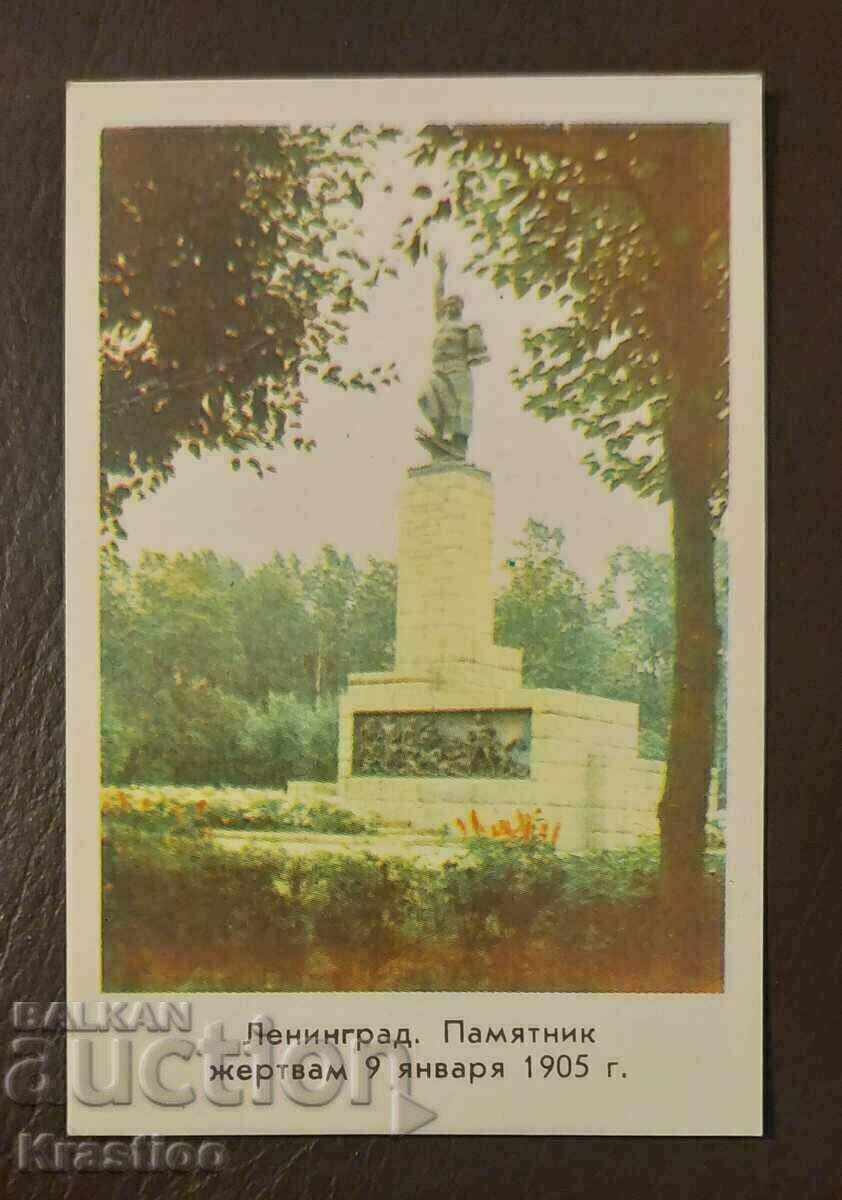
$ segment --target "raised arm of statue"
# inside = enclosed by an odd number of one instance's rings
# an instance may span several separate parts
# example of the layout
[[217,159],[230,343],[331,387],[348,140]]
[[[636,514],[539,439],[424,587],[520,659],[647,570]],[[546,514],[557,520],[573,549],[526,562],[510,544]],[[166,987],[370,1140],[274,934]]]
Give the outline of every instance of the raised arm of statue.
[[463,321],[463,300],[457,295],[445,295],[446,256],[440,253],[435,259],[434,292],[436,330],[433,342],[431,372],[418,398],[419,408],[429,424],[429,432],[418,429],[418,439],[429,451],[434,461],[446,460],[465,462],[473,418],[473,388],[471,368],[488,360],[488,352],[480,327],[475,324],[467,327]]

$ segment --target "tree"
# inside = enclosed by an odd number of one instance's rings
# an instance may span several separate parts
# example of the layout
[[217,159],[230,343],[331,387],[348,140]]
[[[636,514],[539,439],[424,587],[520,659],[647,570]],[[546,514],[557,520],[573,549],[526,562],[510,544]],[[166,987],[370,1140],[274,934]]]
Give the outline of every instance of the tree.
[[312,698],[312,672],[308,662],[314,651],[314,632],[306,593],[305,568],[297,556],[275,554],[271,560],[259,566],[247,575],[238,591],[236,618],[238,635],[247,665],[243,694],[250,701],[263,700],[272,692],[294,693],[299,698]]
[[245,661],[236,629],[236,594],[243,578],[242,567],[209,551],[188,555],[144,554],[134,571],[117,558],[105,558],[101,575],[102,772],[104,779],[183,782],[231,780],[237,769],[233,754],[237,725],[246,711],[238,697],[245,674]]
[[664,759],[668,742],[670,718],[670,693],[674,653],[674,592],[673,563],[670,555],[625,545],[610,557],[608,573],[601,589],[602,612],[611,630],[611,649],[604,663],[606,693],[617,698],[637,701],[640,706],[640,749],[644,758]]
[[164,680],[175,679],[188,683],[198,683],[236,693],[241,692],[245,669],[242,646],[237,634],[237,594],[244,578],[243,567],[229,559],[219,557],[211,550],[178,555],[171,558],[159,553],[144,552],[134,576],[136,633],[135,638],[140,677],[153,686]]
[[[327,545],[314,565],[306,568],[294,554],[274,558],[250,571],[210,551],[172,556],[145,552],[133,568],[114,555],[104,558],[101,577],[102,776],[109,780],[208,782],[219,779],[277,783],[295,775],[323,778],[335,771],[336,693],[346,686],[348,670],[384,670],[392,664],[395,620],[396,567],[372,557],[363,571],[348,556]],[[296,730],[303,731],[296,768],[289,757]],[[206,746],[209,775],[203,776],[201,746]],[[276,716],[286,732],[271,733]],[[238,728],[225,731],[226,712]]]
[[513,376],[531,411],[548,420],[564,415],[595,442],[588,466],[613,488],[625,484],[641,495],[673,503],[676,631],[668,769],[660,810],[662,868],[667,890],[686,895],[702,875],[705,812],[714,748],[714,713],[719,642],[714,589],[714,527],[726,504],[728,371],[728,253],[729,207],[728,136],[725,126],[556,126],[425,128],[414,155],[420,168],[443,157],[451,171],[444,194],[432,195],[423,215],[408,228],[403,243],[413,257],[424,251],[431,223],[455,215],[471,231],[476,250],[470,268],[522,296],[532,291],[558,301],[558,321],[525,337],[526,367]]
[[189,681],[179,676],[144,698],[144,712],[135,726],[142,755],[137,760],[141,770],[127,771],[128,781],[176,785],[233,784],[243,779],[242,734],[247,725],[249,706],[238,696],[202,681]]
[[559,688],[584,692],[600,691],[600,635],[590,608],[584,582],[565,563],[563,532],[529,518],[522,539],[516,543],[516,555],[508,564],[508,582],[496,605],[495,639],[498,643],[524,649],[524,677],[529,686]]
[[250,710],[242,732],[243,749],[250,779],[258,783],[285,787],[290,779],[309,776],[305,759],[309,740],[309,726],[312,721],[313,712],[291,693],[269,693],[264,703],[255,706]]
[[345,373],[333,359],[334,348],[344,342],[347,314],[365,305],[364,291],[378,280],[383,262],[368,262],[356,249],[356,229],[347,214],[363,206],[369,155],[380,139],[397,136],[395,130],[355,127],[344,134],[319,128],[145,128],[105,130],[102,137],[100,282],[101,440],[101,503],[106,532],[120,538],[119,514],[126,499],[156,490],[174,472],[174,456],[183,445],[198,458],[204,450],[226,449],[235,470],[244,465],[263,473],[259,452],[279,444],[288,432],[297,447],[309,446],[298,419],[303,403],[302,380],[309,374],[346,388],[374,389],[376,381],[391,383],[392,370]]
[[355,672],[393,670],[396,627],[397,588],[397,568],[393,562],[369,557],[366,569],[359,575],[357,585],[349,634],[349,670]]
[[358,571],[350,556],[327,544],[322,548],[319,560],[305,572],[305,588],[313,633],[309,657],[312,694],[317,707],[323,695],[337,692],[347,678],[350,655],[350,627],[355,594],[358,582]]

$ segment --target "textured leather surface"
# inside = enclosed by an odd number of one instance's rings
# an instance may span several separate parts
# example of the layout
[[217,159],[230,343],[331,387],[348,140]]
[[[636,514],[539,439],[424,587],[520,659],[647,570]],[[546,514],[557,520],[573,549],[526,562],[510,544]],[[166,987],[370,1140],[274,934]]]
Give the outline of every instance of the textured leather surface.
[[[831,592],[839,580],[838,484],[842,451],[839,399],[840,251],[839,144],[838,1],[678,4],[673,0],[605,0],[601,3],[466,2],[202,3],[167,0],[7,0],[0,13],[2,273],[0,277],[0,416],[2,432],[2,798],[0,802],[0,970],[4,1048],[11,1000],[60,998],[64,973],[63,883],[62,300],[64,80],[71,78],[424,73],[765,70],[769,95],[770,353],[769,897],[769,1136],[764,1140],[454,1139],[228,1139],[231,1164],[219,1177],[17,1176],[10,1181],[14,1195],[77,1196],[181,1195],[329,1197],[485,1195],[617,1197],[827,1197],[837,1194],[842,1148],[838,1134],[840,853],[838,694],[838,619]],[[63,1108],[20,1108],[3,1099],[0,1174],[10,1167],[12,1140],[20,1128],[63,1130]]]

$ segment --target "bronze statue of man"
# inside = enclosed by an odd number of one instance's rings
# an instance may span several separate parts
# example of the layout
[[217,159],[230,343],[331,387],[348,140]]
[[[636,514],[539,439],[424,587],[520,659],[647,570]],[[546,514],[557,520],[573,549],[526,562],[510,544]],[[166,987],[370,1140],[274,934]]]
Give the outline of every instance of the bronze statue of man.
[[436,323],[431,374],[418,398],[419,406],[430,426],[432,432],[417,431],[419,442],[427,448],[434,461],[465,461],[473,416],[473,396],[472,367],[488,360],[488,353],[479,324],[464,325],[462,320],[463,302],[459,296],[445,296],[444,280],[446,261],[444,254],[438,254],[436,261],[434,296]]

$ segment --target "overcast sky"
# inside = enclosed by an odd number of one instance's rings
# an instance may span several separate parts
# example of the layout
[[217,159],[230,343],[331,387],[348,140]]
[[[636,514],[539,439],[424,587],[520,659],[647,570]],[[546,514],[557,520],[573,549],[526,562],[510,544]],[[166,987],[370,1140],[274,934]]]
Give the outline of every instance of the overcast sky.
[[[413,434],[420,417],[415,400],[429,370],[433,327],[431,262],[422,259],[417,268],[399,261],[399,278],[383,280],[369,296],[369,312],[354,315],[343,360],[358,367],[396,361],[401,382],[374,395],[307,382],[304,432],[318,443],[310,454],[282,447],[262,459],[278,469],[261,480],[249,469],[233,472],[226,453],[209,454],[197,462],[186,451],[177,456],[175,476],[154,496],[127,504],[122,520],[129,537],[123,552],[132,560],[145,548],[173,553],[211,547],[249,566],[292,550],[309,561],[327,541],[363,560],[367,555],[395,556],[397,540],[397,495],[407,467],[427,460]],[[497,559],[503,561],[530,515],[565,530],[569,564],[593,585],[601,579],[609,553],[624,543],[667,551],[670,544],[670,508],[640,499],[625,487],[612,492],[581,465],[589,443],[563,417],[547,424],[522,409],[523,396],[512,387],[508,372],[523,359],[519,346],[523,330],[558,322],[558,309],[549,301],[521,300],[462,270],[470,249],[464,233],[445,224],[437,230],[435,247],[448,253],[447,290],[465,297],[465,320],[482,325],[492,361],[475,369],[475,417],[468,458],[491,473],[495,484]],[[408,193],[422,180],[403,166],[401,145],[387,149],[381,172],[367,192],[365,208],[353,215],[363,228],[359,248],[365,254],[387,253],[399,219],[409,211]],[[382,191],[387,176],[394,190]]]

